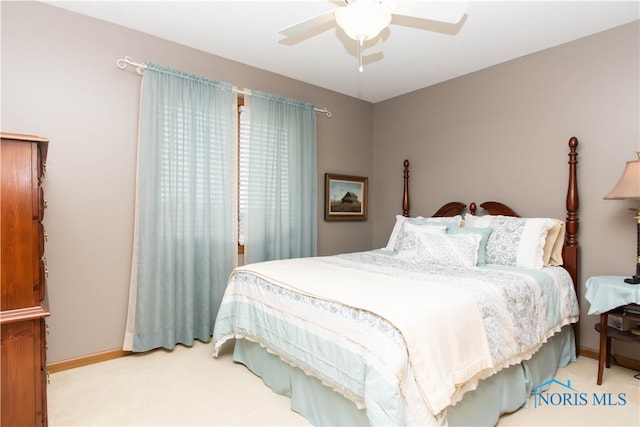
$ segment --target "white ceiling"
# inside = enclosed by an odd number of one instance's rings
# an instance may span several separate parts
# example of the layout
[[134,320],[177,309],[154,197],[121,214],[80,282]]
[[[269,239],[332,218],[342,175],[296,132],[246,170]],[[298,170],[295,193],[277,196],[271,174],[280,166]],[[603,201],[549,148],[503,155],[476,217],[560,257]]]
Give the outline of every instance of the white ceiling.
[[[223,57],[371,102],[377,102],[422,88],[639,19],[640,1],[470,1],[467,14],[458,25],[446,25],[436,22],[394,18],[391,24],[379,37],[383,52],[366,59],[363,73],[358,72],[357,44],[333,24],[326,25],[307,37],[292,41],[283,38],[278,32],[282,28],[337,7],[340,1],[318,0],[278,1],[211,1],[44,1],[50,4],[169,40]],[[140,63],[150,58],[132,58]],[[122,51],[122,57],[131,54]]]

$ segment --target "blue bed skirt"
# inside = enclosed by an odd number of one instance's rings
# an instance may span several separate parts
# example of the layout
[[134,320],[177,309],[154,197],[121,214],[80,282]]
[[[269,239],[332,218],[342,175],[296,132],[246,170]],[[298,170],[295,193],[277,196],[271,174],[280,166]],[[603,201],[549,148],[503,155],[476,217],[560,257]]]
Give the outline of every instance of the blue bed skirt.
[[[449,426],[494,426],[502,414],[515,411],[525,404],[533,388],[553,378],[558,368],[575,361],[575,344],[572,327],[568,325],[552,337],[531,359],[503,370],[497,374],[480,382],[477,389],[466,394],[462,401],[447,409],[447,422]],[[306,375],[300,370],[281,361],[279,357],[268,352],[259,345],[244,339],[236,340],[233,357],[235,361],[243,364],[262,379],[274,392],[291,397],[291,409],[299,413],[316,426],[365,426],[370,425],[365,409],[358,409],[353,403],[323,384],[318,379]]]

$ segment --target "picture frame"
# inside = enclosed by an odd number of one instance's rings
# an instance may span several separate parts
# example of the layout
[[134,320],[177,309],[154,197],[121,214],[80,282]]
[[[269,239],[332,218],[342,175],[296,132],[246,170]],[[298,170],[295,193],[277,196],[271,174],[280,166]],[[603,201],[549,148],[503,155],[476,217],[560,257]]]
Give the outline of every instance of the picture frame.
[[325,173],[325,214],[324,216],[326,221],[363,221],[367,219],[368,197],[368,178],[356,176]]

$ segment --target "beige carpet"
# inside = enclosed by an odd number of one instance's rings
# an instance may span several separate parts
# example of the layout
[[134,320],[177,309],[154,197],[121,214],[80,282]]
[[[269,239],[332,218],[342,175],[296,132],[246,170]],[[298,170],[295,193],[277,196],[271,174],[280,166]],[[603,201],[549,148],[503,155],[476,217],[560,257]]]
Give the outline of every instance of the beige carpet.
[[[171,352],[161,350],[139,355],[130,356],[51,374],[48,390],[49,426],[194,426],[198,425],[257,426],[275,425],[288,426],[310,425],[304,418],[289,409],[289,398],[275,394],[245,367],[232,361],[229,345],[218,359],[211,358],[212,344],[198,343],[191,348],[180,346]],[[570,380],[572,386],[587,402],[581,405],[536,405],[532,398],[528,407],[501,418],[498,426],[640,426],[639,399],[640,381],[634,378],[635,372],[615,366],[605,371],[603,383],[600,387],[595,384],[597,361],[582,357],[577,362],[559,371],[555,379],[565,384]],[[592,401],[594,392],[603,403],[601,396],[605,393],[612,393],[608,402],[620,405],[594,405]],[[549,393],[560,395],[567,390],[557,384],[552,384]],[[624,393],[625,404],[621,405],[620,393]]]

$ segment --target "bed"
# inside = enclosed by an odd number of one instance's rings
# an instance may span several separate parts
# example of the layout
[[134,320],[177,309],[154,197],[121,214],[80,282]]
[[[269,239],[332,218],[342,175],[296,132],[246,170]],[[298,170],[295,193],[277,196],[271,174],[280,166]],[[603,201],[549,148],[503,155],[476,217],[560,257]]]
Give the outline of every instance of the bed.
[[558,369],[575,360],[577,350],[578,294],[578,193],[576,175],[578,139],[569,139],[569,172],[565,219],[520,217],[506,204],[491,201],[479,205],[449,202],[430,217],[410,217],[409,162],[404,161],[403,215],[398,215],[387,246],[376,250],[331,256],[272,261],[238,267],[230,276],[214,327],[214,357],[225,344],[234,341],[234,360],[245,365],[276,392],[291,397],[291,408],[316,425],[495,425],[502,414],[512,412],[525,405],[532,390],[552,379]]

